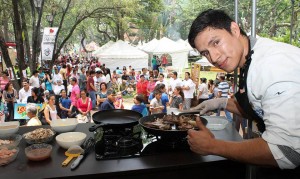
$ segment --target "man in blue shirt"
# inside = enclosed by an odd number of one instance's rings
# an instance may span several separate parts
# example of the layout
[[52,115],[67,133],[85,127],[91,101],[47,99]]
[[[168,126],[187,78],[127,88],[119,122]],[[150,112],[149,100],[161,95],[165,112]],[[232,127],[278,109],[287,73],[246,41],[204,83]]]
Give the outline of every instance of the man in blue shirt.
[[115,109],[114,104],[112,103],[114,103],[116,99],[115,98],[116,94],[115,91],[111,90],[108,90],[107,93],[107,99],[102,103],[100,107],[100,111]]

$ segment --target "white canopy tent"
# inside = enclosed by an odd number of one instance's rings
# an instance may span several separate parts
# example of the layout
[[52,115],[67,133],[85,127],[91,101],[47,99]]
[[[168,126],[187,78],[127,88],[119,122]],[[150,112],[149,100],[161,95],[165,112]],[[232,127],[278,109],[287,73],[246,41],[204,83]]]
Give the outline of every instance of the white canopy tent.
[[195,64],[200,64],[202,66],[214,66],[206,59],[208,58],[202,57],[203,58],[195,62]]
[[121,40],[119,40],[99,54],[100,59],[101,63],[105,63],[108,68],[114,69],[117,67],[127,66],[131,65],[134,69],[140,69],[148,66],[148,54],[132,46]]
[[147,44],[145,46],[142,50],[148,53],[152,56],[153,55],[158,55],[169,54],[172,58],[172,65],[174,68],[178,68],[178,70],[182,71],[182,68],[187,66],[188,59],[188,55],[189,49],[187,49],[184,45],[171,40],[165,37],[155,42],[154,41],[151,45],[151,46]]
[[147,43],[146,43],[142,46],[138,48],[140,49],[147,52],[148,51],[156,47],[154,46],[157,46],[158,42],[158,41],[155,37],[154,39],[153,39]]
[[97,56],[106,49],[108,48],[116,42],[110,41],[108,42],[92,53],[92,55],[99,57]]

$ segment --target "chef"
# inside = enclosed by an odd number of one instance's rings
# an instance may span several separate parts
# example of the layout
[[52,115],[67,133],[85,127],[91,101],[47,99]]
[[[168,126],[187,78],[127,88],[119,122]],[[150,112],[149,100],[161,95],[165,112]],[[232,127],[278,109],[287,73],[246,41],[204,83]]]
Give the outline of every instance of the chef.
[[202,109],[201,114],[217,109],[225,109],[236,114],[257,122],[258,128],[262,134],[262,138],[251,139],[240,142],[232,142],[215,139],[212,133],[199,121],[197,121],[200,131],[188,130],[188,140],[191,150],[202,155],[207,155],[211,154],[225,157],[231,159],[252,164],[274,166],[283,169],[293,169],[300,165],[300,84],[300,49],[296,47],[261,37],[257,38],[251,38],[247,37],[244,31],[226,14],[222,11],[218,10],[208,10],[201,13],[194,21],[191,27],[188,39],[191,46],[195,48],[215,66],[229,73],[240,67],[239,91],[234,98],[219,98],[205,101],[196,107],[196,109]]

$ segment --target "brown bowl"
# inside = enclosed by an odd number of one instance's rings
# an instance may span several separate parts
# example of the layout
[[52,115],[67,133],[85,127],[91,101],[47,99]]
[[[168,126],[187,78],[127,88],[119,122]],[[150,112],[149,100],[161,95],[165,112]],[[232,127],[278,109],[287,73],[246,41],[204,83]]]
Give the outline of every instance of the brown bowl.
[[25,153],[28,159],[34,161],[41,161],[46,159],[50,157],[51,155],[52,150],[52,146],[51,145],[42,143],[43,144],[34,144],[30,146],[25,148]]

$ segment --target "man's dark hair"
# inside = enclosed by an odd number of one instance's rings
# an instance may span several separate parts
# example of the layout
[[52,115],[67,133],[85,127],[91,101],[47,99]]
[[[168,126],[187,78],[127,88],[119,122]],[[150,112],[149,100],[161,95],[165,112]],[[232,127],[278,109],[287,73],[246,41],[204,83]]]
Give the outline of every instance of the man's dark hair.
[[[188,37],[189,44],[194,48],[195,48],[195,39],[198,34],[203,31],[208,27],[210,27],[214,29],[224,29],[230,33],[231,35],[231,22],[234,22],[234,20],[230,17],[223,11],[221,10],[217,10],[209,9],[199,14],[192,24],[190,30]],[[246,34],[241,28],[240,30],[241,34],[246,36]]]
[[71,81],[75,81],[73,82],[77,83],[77,78],[73,77],[72,76]]
[[96,71],[92,70],[90,71],[90,75],[95,74],[95,72]]
[[171,72],[173,73],[173,76],[174,74],[177,78],[178,75],[176,71]]
[[164,74],[161,73],[160,76],[162,76],[164,79]]
[[155,95],[162,94],[162,92],[158,90],[154,90],[153,93]]
[[38,70],[34,70],[33,73],[34,76],[36,74],[40,72]]

